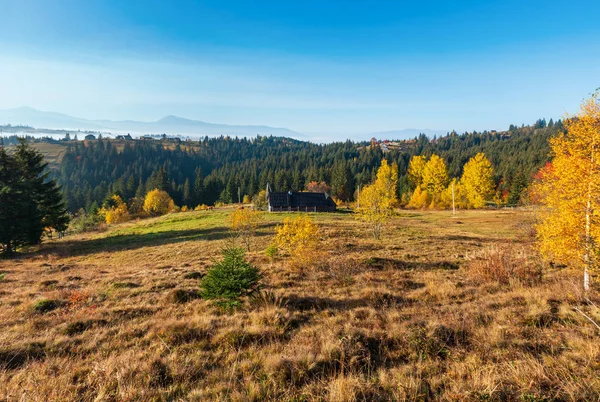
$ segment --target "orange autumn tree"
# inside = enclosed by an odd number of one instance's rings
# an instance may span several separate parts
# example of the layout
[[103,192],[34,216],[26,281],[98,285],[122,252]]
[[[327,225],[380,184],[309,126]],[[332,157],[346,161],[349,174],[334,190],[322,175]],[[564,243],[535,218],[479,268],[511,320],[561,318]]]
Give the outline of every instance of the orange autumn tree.
[[584,289],[589,289],[590,273],[598,267],[597,258],[600,248],[600,191],[600,107],[599,94],[597,91],[592,97],[584,101],[578,114],[565,120],[565,133],[550,140],[553,158],[551,168],[546,168],[540,173],[541,179],[535,186],[535,193],[545,207],[542,211],[541,219],[537,226],[537,240],[542,256],[547,260],[565,264],[582,269],[584,273]]

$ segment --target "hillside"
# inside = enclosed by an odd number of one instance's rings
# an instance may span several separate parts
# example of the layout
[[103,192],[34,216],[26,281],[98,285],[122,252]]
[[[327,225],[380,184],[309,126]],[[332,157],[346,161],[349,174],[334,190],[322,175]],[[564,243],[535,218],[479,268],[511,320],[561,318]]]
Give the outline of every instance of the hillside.
[[[332,188],[332,195],[343,201],[352,201],[358,187],[371,182],[382,159],[397,163],[399,168],[398,197],[413,190],[407,178],[408,164],[412,156],[438,154],[447,162],[449,177],[460,177],[464,164],[478,152],[484,152],[493,164],[495,181],[498,193],[515,205],[532,177],[549,159],[548,139],[562,130],[562,123],[540,120],[531,126],[511,127],[506,132],[492,132],[455,134],[430,139],[423,135],[413,140],[366,143],[350,141],[326,144],[318,144],[279,137],[234,138],[230,137],[208,138],[188,142],[144,140],[125,141],[117,140],[66,142],[51,144],[37,142],[36,146],[49,156],[55,176],[63,187],[70,211],[74,212],[82,208],[92,210],[115,192],[120,193],[126,201],[142,197],[150,190],[158,187],[169,192],[177,204],[192,207],[200,204],[229,203],[238,201],[238,188],[242,196],[253,196],[269,184],[274,191],[303,190],[310,181],[327,182]],[[13,136],[8,141],[17,141]]]
[[[292,268],[286,258],[268,259],[263,252],[273,237],[274,227],[287,215],[265,214],[249,257],[265,275],[262,296],[229,315],[198,297],[199,280],[230,239],[227,220],[230,209],[218,209],[213,212],[190,212],[113,226],[106,231],[46,242],[40,250],[11,261],[0,260],[0,322],[0,399],[106,401],[187,400],[279,401],[424,400],[594,400],[600,397],[597,385],[597,363],[600,351],[593,343],[595,327],[571,308],[581,302],[572,272],[554,269],[545,271],[541,280],[524,269],[532,266],[529,231],[532,213],[518,210],[461,212],[455,218],[448,212],[399,213],[388,223],[382,242],[376,242],[351,214],[314,214],[322,233],[322,259],[303,270]],[[477,256],[485,256],[488,266],[497,269],[512,263],[522,270],[506,283],[479,276]]]

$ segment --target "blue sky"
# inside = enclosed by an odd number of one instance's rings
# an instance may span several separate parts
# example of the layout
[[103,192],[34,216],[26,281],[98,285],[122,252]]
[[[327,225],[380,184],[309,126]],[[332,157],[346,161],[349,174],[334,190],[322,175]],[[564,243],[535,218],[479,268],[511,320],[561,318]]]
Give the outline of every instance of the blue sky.
[[362,133],[410,128],[456,130],[506,129],[509,124],[531,123],[540,117],[558,117],[577,110],[580,101],[600,84],[600,1],[482,1],[272,1],[0,0],[0,109],[25,105],[86,118],[153,120],[171,114],[215,123],[272,125],[321,136],[331,133],[341,137]]

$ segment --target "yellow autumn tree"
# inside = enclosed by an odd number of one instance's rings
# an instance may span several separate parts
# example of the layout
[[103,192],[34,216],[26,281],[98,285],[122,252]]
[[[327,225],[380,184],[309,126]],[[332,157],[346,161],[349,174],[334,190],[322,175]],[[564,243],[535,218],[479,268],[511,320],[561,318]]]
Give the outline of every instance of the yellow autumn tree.
[[494,192],[493,168],[489,160],[485,157],[484,153],[478,153],[465,164],[463,168],[463,174],[461,178],[461,184],[464,190],[470,206],[473,208],[482,208],[489,199],[493,196]]
[[294,218],[288,218],[284,219],[283,224],[276,227],[275,245],[279,251],[286,255],[290,256],[292,264],[298,266],[305,266],[315,259],[315,255],[318,251],[319,239],[319,231],[318,227],[308,215],[301,215]]
[[230,227],[240,238],[246,247],[248,251],[250,251],[252,238],[256,232],[258,226],[260,222],[260,214],[258,211],[248,208],[241,207],[230,214]]
[[154,189],[147,194],[144,200],[143,210],[148,214],[152,216],[157,216],[166,214],[172,212],[175,208],[174,202],[167,192],[159,189]]
[[408,208],[422,209],[426,208],[429,204],[429,200],[428,202],[429,197],[426,191],[421,190],[421,186],[417,186],[410,199],[407,205]]
[[396,195],[398,178],[398,168],[396,164],[389,165],[386,159],[384,159],[377,173],[376,179],[374,183],[363,188],[360,193],[359,202],[360,207],[357,209],[358,215],[361,219],[369,223],[372,227],[374,237],[379,240],[383,223],[388,219],[397,203],[397,199]]
[[434,154],[425,165],[423,169],[422,182],[422,189],[426,191],[431,198],[431,202],[434,203],[438,201],[441,193],[447,188],[449,181],[446,164],[442,158]]
[[113,224],[120,223],[128,221],[130,217],[126,203],[122,199],[119,195],[113,195],[103,206],[98,212],[99,215],[102,216],[107,224]]
[[535,192],[544,206],[540,221],[536,227],[538,244],[542,255],[545,259],[582,269],[584,274],[584,289],[589,289],[590,274],[598,267],[597,257],[600,250],[600,158],[600,102],[597,91],[592,97],[582,103],[580,112],[575,116],[565,119],[565,133],[549,141],[553,157],[551,166],[547,166],[540,174],[541,179],[536,185]]
[[411,183],[416,187],[421,186],[423,181],[423,174],[425,166],[427,162],[425,157],[420,155],[416,155],[411,158],[409,163],[408,172],[408,178]]

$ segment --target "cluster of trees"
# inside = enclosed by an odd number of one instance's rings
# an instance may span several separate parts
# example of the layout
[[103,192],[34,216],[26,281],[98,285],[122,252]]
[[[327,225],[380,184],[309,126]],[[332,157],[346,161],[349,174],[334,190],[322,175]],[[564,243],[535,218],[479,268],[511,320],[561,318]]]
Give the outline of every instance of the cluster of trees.
[[329,144],[317,144],[276,137],[238,138],[222,137],[178,144],[167,144],[145,140],[116,143],[108,139],[86,142],[68,143],[59,169],[53,175],[63,188],[69,210],[73,212],[83,208],[91,211],[102,206],[105,199],[118,193],[127,204],[142,202],[147,192],[156,189],[166,191],[177,205],[190,208],[200,204],[212,205],[218,202],[228,203],[237,202],[245,196],[247,200],[260,192],[269,183],[273,191],[301,191],[307,189],[327,189],[331,195],[342,201],[355,200],[358,188],[374,181],[379,167],[384,159],[398,167],[397,197],[401,198],[404,193],[413,194],[415,188],[408,175],[409,165],[412,157],[418,154],[430,159],[435,153],[446,162],[449,177],[461,177],[464,164],[477,153],[484,152],[494,168],[494,181],[506,202],[514,204],[519,201],[521,192],[529,183],[533,174],[548,161],[549,148],[546,140],[563,129],[562,122],[540,120],[532,126],[511,127],[506,133],[491,132],[458,134],[453,132],[444,137],[429,139],[423,135],[413,140],[402,143],[401,149],[392,148],[386,153],[376,144],[349,141]]
[[[414,156],[409,163],[408,177],[410,182],[415,188],[412,194],[404,193],[404,205],[410,208],[448,208],[456,206],[462,208],[482,208],[492,199],[495,189],[494,174],[492,164],[483,153],[478,153],[464,165],[460,181],[455,178],[450,180],[445,161],[434,153],[428,160],[422,156]],[[508,199],[508,193],[503,199],[500,190],[495,198],[496,203],[505,203]]]

